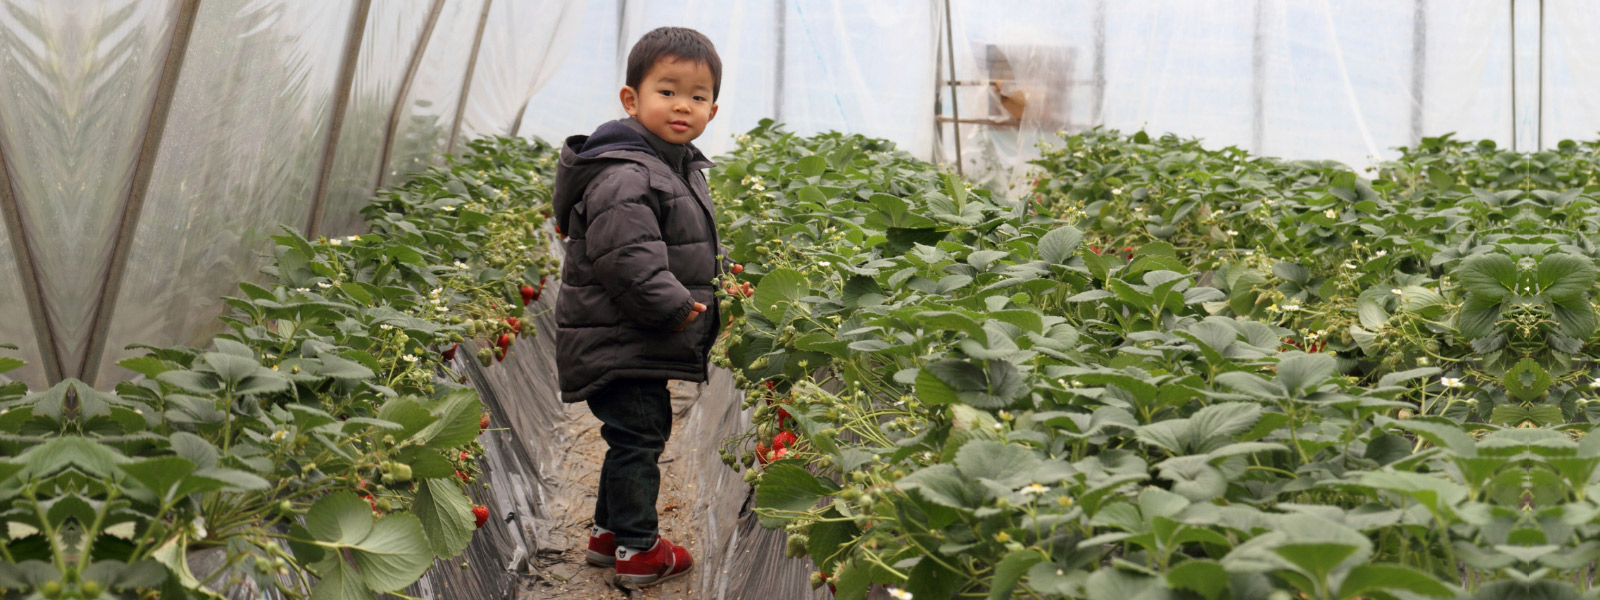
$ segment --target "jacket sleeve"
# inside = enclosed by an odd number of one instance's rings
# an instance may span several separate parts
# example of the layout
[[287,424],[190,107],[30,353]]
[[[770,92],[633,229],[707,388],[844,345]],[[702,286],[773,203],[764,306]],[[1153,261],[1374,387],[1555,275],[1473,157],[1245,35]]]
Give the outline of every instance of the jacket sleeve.
[[686,319],[694,302],[689,292],[669,270],[667,247],[660,232],[658,207],[648,181],[649,174],[636,165],[621,165],[600,175],[588,188],[584,201],[588,213],[585,249],[597,279],[624,315],[646,328],[668,330],[676,327]]

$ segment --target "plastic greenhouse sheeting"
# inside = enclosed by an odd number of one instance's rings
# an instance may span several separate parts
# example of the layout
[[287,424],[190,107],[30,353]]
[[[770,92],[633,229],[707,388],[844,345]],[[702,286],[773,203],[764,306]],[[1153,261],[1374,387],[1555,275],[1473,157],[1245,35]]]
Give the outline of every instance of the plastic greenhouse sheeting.
[[359,211],[367,202],[376,188],[389,120],[393,114],[410,60],[427,24],[431,11],[428,4],[419,2],[379,2],[372,5],[363,36],[333,169],[333,175],[319,231],[329,235],[343,235],[358,233],[363,224]]
[[[114,230],[120,217],[115,204],[104,200],[120,196],[130,183],[139,136],[137,127],[117,127],[121,123],[140,124],[153,91],[174,12],[170,5],[125,1],[100,3],[95,10],[86,10],[85,3],[7,2],[0,18],[0,80],[5,81],[8,94],[0,104],[0,146],[4,146],[9,178],[34,265],[50,331],[57,340],[55,361],[81,364],[111,255]],[[11,309],[25,310],[26,304],[1,301],[0,320],[25,324],[26,314],[8,315]],[[79,51],[53,54],[52,49],[66,47]]]
[[122,349],[129,344],[198,344],[219,331],[223,296],[236,293],[235,282],[254,275],[265,263],[260,254],[284,225],[298,230],[306,225],[329,120],[338,57],[343,46],[353,2],[264,3],[239,1],[201,2],[143,211],[133,238],[127,269],[106,336],[105,357],[99,364],[98,381],[119,379],[116,361],[137,353]]
[[442,162],[460,102],[460,96],[480,23],[484,18],[485,0],[465,0],[445,3],[429,42],[419,62],[414,81],[407,97],[402,101],[400,116],[382,182],[398,182],[402,176]]

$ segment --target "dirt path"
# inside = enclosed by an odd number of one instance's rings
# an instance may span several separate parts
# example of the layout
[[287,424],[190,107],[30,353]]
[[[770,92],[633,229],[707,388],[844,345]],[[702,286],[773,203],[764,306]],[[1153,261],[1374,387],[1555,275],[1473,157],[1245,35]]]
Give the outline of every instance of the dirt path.
[[[599,423],[583,403],[566,405],[567,431],[571,432],[571,443],[559,460],[557,472],[544,474],[556,482],[556,492],[546,512],[550,529],[544,534],[548,541],[533,565],[537,573],[517,596],[518,600],[684,600],[693,597],[689,587],[696,578],[686,577],[654,587],[634,592],[619,589],[610,582],[614,570],[589,566],[584,559],[600,469],[607,446],[599,434]],[[682,454],[691,451],[692,444],[681,435],[686,426],[688,409],[699,399],[699,387],[691,383],[673,381],[670,386],[673,396],[674,423],[672,436],[661,459],[662,479],[658,508],[662,535],[685,547],[699,559],[701,552],[696,546],[698,535],[693,514],[692,478]]]

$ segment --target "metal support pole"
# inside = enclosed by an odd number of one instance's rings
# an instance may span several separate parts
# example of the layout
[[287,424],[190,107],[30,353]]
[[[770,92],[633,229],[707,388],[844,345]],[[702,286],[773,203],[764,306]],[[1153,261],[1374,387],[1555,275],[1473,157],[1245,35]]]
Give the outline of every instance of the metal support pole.
[[955,120],[951,122],[955,144],[956,158],[956,169],[959,174],[964,174],[962,144],[959,119],[958,88],[954,83],[957,79],[955,68],[955,61],[953,45],[953,20],[950,0],[944,0],[946,44],[947,48],[949,81],[948,87],[951,93],[952,116]]
[[313,203],[305,230],[307,238],[314,239],[319,236],[338,146],[353,87],[353,81],[371,6],[371,0],[359,0],[355,6],[347,36],[341,67],[336,85],[335,100],[325,144],[324,152],[313,197]]
[[1265,104],[1264,100],[1267,72],[1267,59],[1265,39],[1265,0],[1255,0],[1253,14],[1252,56],[1251,125],[1251,151],[1261,155],[1264,147],[1264,120]]
[[48,305],[39,278],[37,260],[32,249],[30,233],[23,219],[12,181],[9,149],[0,148],[0,210],[0,216],[4,221],[3,226],[10,231],[10,239],[23,294],[26,301],[47,380],[52,384],[62,379],[63,364],[67,359],[62,353],[53,327],[48,317]]
[[454,153],[456,140],[467,106],[468,95],[471,88],[474,76],[476,63],[481,49],[481,45],[493,0],[486,0],[483,9],[477,28],[465,72],[462,87],[458,100],[456,112],[452,125],[446,148],[446,153]]
[[1515,151],[1517,144],[1517,119],[1518,107],[1516,90],[1518,82],[1517,77],[1516,11],[1516,0],[1507,0],[1508,8],[1508,24],[1510,31],[1510,61],[1511,75],[1510,79],[1511,105],[1510,113],[1511,117],[1511,150]]
[[393,147],[394,138],[401,117],[404,113],[405,103],[425,52],[444,6],[444,0],[434,0],[427,20],[409,62],[408,67],[401,84],[386,127],[379,164],[379,170],[373,189],[381,189],[388,173],[388,164]]
[[1426,0],[1415,0],[1414,7],[1413,47],[1412,55],[1411,92],[1413,102],[1410,116],[1411,124],[1411,141],[1413,145],[1419,144],[1424,133],[1424,104],[1427,37]]
[[1542,135],[1543,131],[1543,112],[1544,70],[1545,60],[1544,56],[1545,46],[1545,0],[1539,0],[1539,28],[1538,51],[1538,62],[1537,75],[1538,79],[1536,95],[1537,108],[1535,125],[1536,129],[1536,151],[1542,151],[1544,148]]
[[1099,0],[1096,5],[1094,17],[1095,21],[1095,31],[1094,35],[1095,55],[1093,67],[1093,77],[1095,88],[1091,127],[1104,124],[1103,109],[1106,87],[1106,33],[1107,13],[1106,0]]
[[77,365],[64,365],[62,376],[78,378],[94,386],[101,361],[140,216],[158,156],[159,149],[200,4],[200,0],[183,0],[175,21],[162,71],[145,125],[142,141],[135,162],[135,170],[127,196],[122,199],[119,222],[112,248],[111,261],[96,306],[95,316],[84,355]]
[[776,0],[775,27],[776,49],[775,53],[774,76],[773,120],[778,123],[783,123],[783,98],[785,91],[786,37],[787,27],[787,0]]

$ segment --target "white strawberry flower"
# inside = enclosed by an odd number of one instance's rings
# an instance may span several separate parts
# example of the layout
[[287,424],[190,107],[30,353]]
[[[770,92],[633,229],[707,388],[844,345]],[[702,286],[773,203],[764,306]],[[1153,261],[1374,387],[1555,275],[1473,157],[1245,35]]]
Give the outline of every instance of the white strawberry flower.
[[410,354],[406,354],[402,356],[403,360],[409,363],[413,363],[417,362],[418,358],[414,355]]
[[890,587],[887,591],[891,598],[895,600],[913,600],[913,593],[900,589],[901,588]]
[[1338,217],[1338,211],[1330,208],[1324,211],[1325,216],[1331,219]]
[[455,210],[455,207],[452,205],[446,205],[442,207],[442,211],[450,212]]
[[1041,495],[1049,491],[1051,488],[1038,483],[1031,483],[1031,484],[1022,488],[1020,492],[1025,495]]
[[324,282],[319,282],[316,284],[319,288],[326,289],[333,287],[332,283]]
[[1113,195],[1119,195],[1123,192],[1123,188],[1120,187],[1116,187],[1111,190]]
[[1402,289],[1398,288],[1393,288],[1392,290],[1391,288],[1391,293],[1395,295],[1403,295],[1404,291]]
[[1285,304],[1280,308],[1284,311],[1297,311],[1302,307],[1298,304]]
[[328,240],[328,243],[333,246],[338,246],[342,245],[342,240],[339,238],[335,238]]
[[1448,388],[1458,388],[1464,386],[1459,378],[1449,377],[1441,377],[1440,382],[1443,385]]
[[1388,254],[1386,250],[1379,250],[1373,254],[1375,258],[1380,258],[1385,256]]
[[303,287],[298,287],[300,288],[296,288],[296,291],[300,293],[307,293],[310,291],[309,288]]
[[468,265],[460,261],[454,261],[453,266],[458,269],[467,269]]
[[1235,236],[1240,234],[1237,230],[1230,229],[1225,232],[1225,233],[1230,236]]

